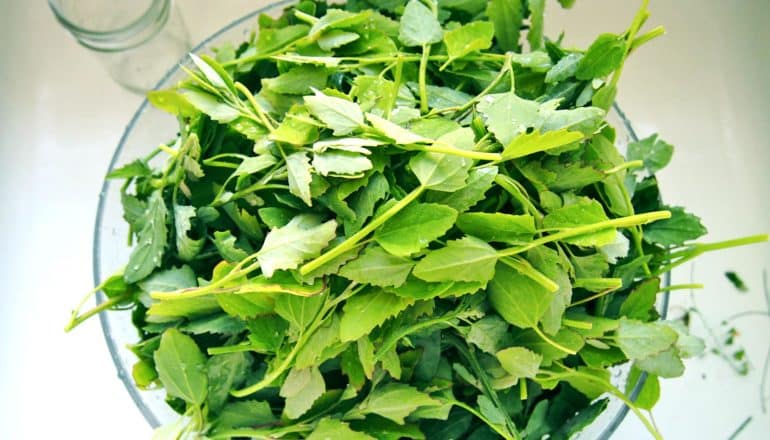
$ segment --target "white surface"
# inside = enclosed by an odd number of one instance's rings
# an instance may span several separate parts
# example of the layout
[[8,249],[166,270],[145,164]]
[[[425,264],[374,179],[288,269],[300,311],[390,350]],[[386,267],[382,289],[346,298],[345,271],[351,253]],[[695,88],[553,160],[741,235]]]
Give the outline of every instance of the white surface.
[[[75,43],[54,21],[44,2],[0,0],[0,213],[0,285],[0,435],[1,439],[74,438],[148,439],[151,432],[117,378],[96,319],[69,335],[61,332],[69,310],[90,287],[92,226],[101,179],[122,130],[141,100],[113,84],[94,57]],[[770,156],[770,119],[768,115],[770,64],[770,3],[764,1],[718,2],[653,0],[651,24],[665,24],[670,34],[638,52],[629,63],[621,83],[619,101],[642,134],[657,131],[678,148],[673,163],[661,177],[667,202],[686,205],[702,216],[714,240],[745,234],[770,231],[770,175],[766,171]],[[739,439],[764,439],[770,431],[770,418],[760,412],[758,392],[761,363],[770,342],[767,337],[770,324],[768,318],[750,318],[738,324],[753,368],[748,377],[737,377],[720,359],[710,356],[690,362],[685,377],[663,382],[663,398],[653,414],[662,432],[668,439],[725,439],[749,414],[755,417]],[[696,265],[695,279],[708,287],[697,294],[699,305],[713,324],[731,313],[764,306],[761,293],[761,271],[770,267],[770,245],[706,256]],[[630,20],[637,2],[578,0],[568,26],[557,7],[549,3],[549,35],[566,28],[568,41],[583,44],[600,31],[621,32]],[[264,2],[237,0],[213,3],[201,0],[179,0],[194,42]],[[738,296],[721,275],[728,268],[737,269],[753,290]],[[648,438],[640,424],[629,416],[616,438],[626,439]],[[674,283],[689,282],[689,270],[676,274]],[[687,293],[673,294],[678,303],[687,305]]]

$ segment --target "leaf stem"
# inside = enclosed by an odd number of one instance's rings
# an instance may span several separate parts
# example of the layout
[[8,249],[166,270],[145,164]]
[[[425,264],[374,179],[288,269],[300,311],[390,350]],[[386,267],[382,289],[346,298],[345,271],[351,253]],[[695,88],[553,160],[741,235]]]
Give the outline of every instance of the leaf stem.
[[592,224],[569,228],[553,234],[542,237],[524,245],[510,248],[498,251],[498,255],[501,257],[516,255],[545,244],[570,238],[606,229],[630,227],[648,223],[663,219],[671,218],[671,213],[668,211],[655,211],[652,212],[607,220]]
[[420,61],[418,76],[420,99],[420,108],[423,113],[427,113],[429,108],[428,106],[427,93],[427,67],[430,55],[431,47],[430,43],[423,45],[423,52]]
[[478,160],[483,160],[496,161],[501,160],[500,154],[461,149],[442,142],[435,141],[432,145],[426,145],[419,148],[420,150],[424,151],[447,154],[471,159]]
[[536,326],[531,327],[537,335],[545,342],[557,349],[563,352],[574,356],[577,352],[562,345],[558,343],[550,338],[541,330]]
[[358,242],[362,240],[376,229],[403,209],[413,201],[419,197],[426,188],[422,185],[413,190],[384,213],[378,217],[371,220],[369,224],[347,239],[334,248],[311,261],[303,265],[300,269],[300,274],[304,276],[313,271],[356,246]]
[[[106,301],[101,303],[82,314],[78,315],[76,310],[72,315],[71,319],[65,327],[65,333],[70,331],[91,317],[103,311],[107,310],[120,303],[128,300],[132,298],[132,293],[122,293],[124,294],[109,299]],[[89,298],[93,294],[89,294],[85,299]],[[78,310],[82,305],[82,303],[78,308]]]
[[768,234],[759,234],[740,238],[711,243],[699,244],[693,244],[687,249],[671,254],[671,257],[682,257],[678,260],[670,263],[658,269],[654,275],[657,276],[673,269],[699,256],[704,253],[712,251],[725,249],[764,242],[768,241]]
[[494,431],[503,438],[507,440],[513,440],[516,438],[506,431],[500,428],[499,425],[493,423],[484,416],[474,408],[468,405],[463,402],[456,400],[451,400],[447,399],[446,402],[463,409],[467,411],[485,423],[488,427]]
[[500,259],[500,261],[505,264],[531,279],[552,293],[559,290],[560,286],[545,275],[534,268],[530,263],[523,259],[517,258],[508,257]]

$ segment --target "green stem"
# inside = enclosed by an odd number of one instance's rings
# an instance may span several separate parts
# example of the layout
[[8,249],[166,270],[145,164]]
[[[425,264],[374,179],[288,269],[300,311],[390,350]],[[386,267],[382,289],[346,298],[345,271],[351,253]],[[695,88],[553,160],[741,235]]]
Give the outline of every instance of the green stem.
[[665,273],[707,252],[726,249],[736,247],[764,242],[768,241],[768,235],[765,234],[751,236],[711,243],[691,245],[690,249],[677,252],[676,254],[672,254],[672,257],[681,256],[680,259],[660,268],[656,271],[655,276]]
[[523,259],[507,257],[500,260],[500,261],[539,284],[550,292],[552,293],[559,290],[560,286],[545,275],[534,268],[530,263]]
[[243,267],[246,263],[254,259],[258,254],[258,252],[247,257],[243,260],[235,265],[231,271],[222,278],[208,285],[200,287],[183,289],[169,292],[162,292],[156,291],[150,293],[151,298],[158,300],[178,300],[199,297],[218,292],[222,286],[235,279],[241,276],[245,276],[260,267],[258,260],[248,266]]
[[625,162],[602,172],[606,175],[613,174],[626,169],[633,168],[639,168],[644,166],[644,162],[641,160],[637,160],[633,161]]
[[536,326],[531,327],[537,335],[545,342],[557,349],[563,352],[574,356],[577,352],[562,345],[558,343],[550,338],[541,330]]
[[426,145],[418,148],[423,151],[447,154],[476,160],[483,160],[496,161],[501,159],[500,154],[460,149],[445,143],[436,141],[431,145]]
[[423,52],[420,61],[418,77],[420,98],[420,108],[423,113],[427,113],[429,108],[428,106],[427,93],[427,69],[431,48],[431,44],[423,45]]
[[251,193],[263,190],[270,189],[283,189],[288,190],[290,186],[281,184],[263,184],[260,182],[258,182],[242,190],[238,191],[225,201],[221,200],[221,195],[217,197],[217,200],[211,203],[211,206],[218,207],[243,197]]
[[535,206],[531,201],[528,196],[524,195],[519,187],[518,182],[508,176],[498,174],[493,181],[506,191],[523,206],[525,210],[531,214],[535,219],[538,225],[542,224],[543,215]]
[[580,305],[605,296],[617,290],[616,288],[609,288],[581,300],[576,301],[571,303],[568,307],[572,307]]
[[323,317],[324,313],[318,313],[309,327],[302,332],[298,340],[290,352],[278,367],[258,382],[245,388],[238,390],[233,390],[229,393],[235,397],[240,398],[248,396],[261,390],[269,386],[291,367],[294,359],[315,332],[325,321]]
[[607,220],[601,222],[565,229],[561,231],[535,240],[522,246],[518,246],[498,251],[498,256],[503,257],[510,256],[519,254],[545,244],[607,229],[614,228],[625,228],[645,224],[659,220],[670,218],[672,214],[668,211],[656,211],[652,212]]
[[268,117],[251,92],[246,86],[239,82],[235,83],[236,90],[238,90],[246,97],[253,109],[256,113],[259,120],[264,126],[266,128],[272,133],[275,129]]
[[[133,295],[129,293],[126,293],[110,299],[94,307],[81,315],[77,315],[77,309],[73,314],[69,322],[65,327],[65,333],[70,331],[91,317],[103,311],[107,310],[120,303],[131,299]],[[87,299],[93,294],[89,294],[86,298]],[[78,308],[79,311],[80,306]]]
[[660,288],[659,292],[673,291],[680,290],[684,290],[703,289],[705,286],[702,284],[695,283],[691,284],[683,284],[673,285],[665,287]]
[[413,190],[384,213],[378,217],[374,218],[370,223],[334,248],[302,266],[299,273],[304,276],[353,248],[362,240],[376,229],[403,209],[413,201],[419,197],[426,188],[422,185]]

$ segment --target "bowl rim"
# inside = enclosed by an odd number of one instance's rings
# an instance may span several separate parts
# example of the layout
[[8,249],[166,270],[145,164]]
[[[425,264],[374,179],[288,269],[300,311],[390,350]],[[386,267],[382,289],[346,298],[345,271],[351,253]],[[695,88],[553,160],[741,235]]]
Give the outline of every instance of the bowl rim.
[[[125,371],[120,362],[119,348],[112,337],[112,331],[110,323],[105,313],[99,313],[99,319],[112,360],[118,371],[118,376],[139,410],[153,429],[162,425],[155,415],[144,403],[129,371]],[[110,181],[105,178],[99,193],[93,236],[92,259],[93,283],[97,286],[101,283],[102,277],[100,262],[101,250],[101,242],[100,233]],[[260,14],[293,4],[297,0],[279,0],[266,5],[242,16],[221,28],[190,49],[189,53],[198,53],[210,43],[223,34],[234,29],[255,18]],[[107,173],[114,169],[130,134],[133,130],[136,123],[149,105],[146,95],[126,127],[110,160]],[[152,90],[158,90],[166,84],[168,80],[181,70],[181,66],[188,60],[188,55],[185,55],[161,77]],[[97,305],[106,300],[100,290],[96,296]]]
[[[112,328],[106,313],[110,311],[99,312],[99,319],[113,363],[117,369],[119,378],[145,419],[153,429],[158,428],[161,424],[157,417],[143,401],[139,388],[135,385],[131,372],[124,369],[120,360],[119,348],[112,336]],[[102,184],[99,195],[93,235],[92,260],[93,282],[97,286],[102,282],[101,253],[101,239],[100,234],[110,181],[106,178]],[[279,0],[244,15],[221,28],[190,49],[189,53],[198,53],[210,43],[225,33],[253,19],[260,14],[296,3],[298,0]],[[146,95],[126,127],[110,160],[107,173],[115,169],[126,142],[136,123],[149,105]],[[596,439],[605,440],[609,439],[628,414],[630,408],[624,403]],[[187,54],[168,70],[151,90],[155,91],[166,85],[167,81],[180,71],[182,65],[189,61]],[[639,139],[631,123],[616,101],[611,107],[618,115],[631,140],[635,142]],[[628,397],[632,402],[636,400],[647,380],[647,372],[642,372]],[[670,291],[665,291],[661,298],[659,310],[662,319],[666,319],[669,306]],[[96,295],[96,303],[100,304],[107,299],[100,290]],[[664,273],[663,285],[670,285],[671,272]]]

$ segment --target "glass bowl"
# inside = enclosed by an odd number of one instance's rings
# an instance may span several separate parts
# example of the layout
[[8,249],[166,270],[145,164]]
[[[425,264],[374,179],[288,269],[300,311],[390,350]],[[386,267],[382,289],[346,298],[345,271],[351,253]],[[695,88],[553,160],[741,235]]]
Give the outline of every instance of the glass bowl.
[[[137,358],[126,346],[138,342],[138,335],[132,324],[130,310],[105,312],[99,315],[106,342],[120,378],[129,394],[149,424],[154,428],[175,420],[178,416],[165,402],[165,390],[139,390],[134,383],[131,372]],[[99,285],[104,279],[125,265],[131,250],[127,243],[128,226],[122,217],[123,212],[120,200],[120,186],[105,180],[101,188],[95,225],[93,251],[93,273],[95,285]],[[179,128],[175,118],[151,106],[144,100],[126,127],[109,165],[109,171],[136,158],[144,156],[161,142],[175,134]],[[257,16],[263,13],[276,16],[295,0],[276,1],[242,17],[226,26],[192,49],[193,53],[205,53],[226,42],[244,41],[255,28]],[[584,439],[608,439],[626,416],[628,409],[619,399],[609,396],[610,402],[604,413],[577,437]],[[638,140],[630,123],[619,107],[615,106],[609,116],[610,123],[616,127],[621,151],[628,142]],[[172,86],[186,76],[179,66],[192,67],[190,60],[186,57],[168,71],[154,89],[163,89]],[[623,390],[630,365],[615,367],[612,373],[612,382]],[[668,306],[668,292],[660,297],[659,310],[664,317]],[[635,399],[643,384],[646,376],[642,374],[630,397]],[[96,297],[97,304],[105,300],[100,292]]]

